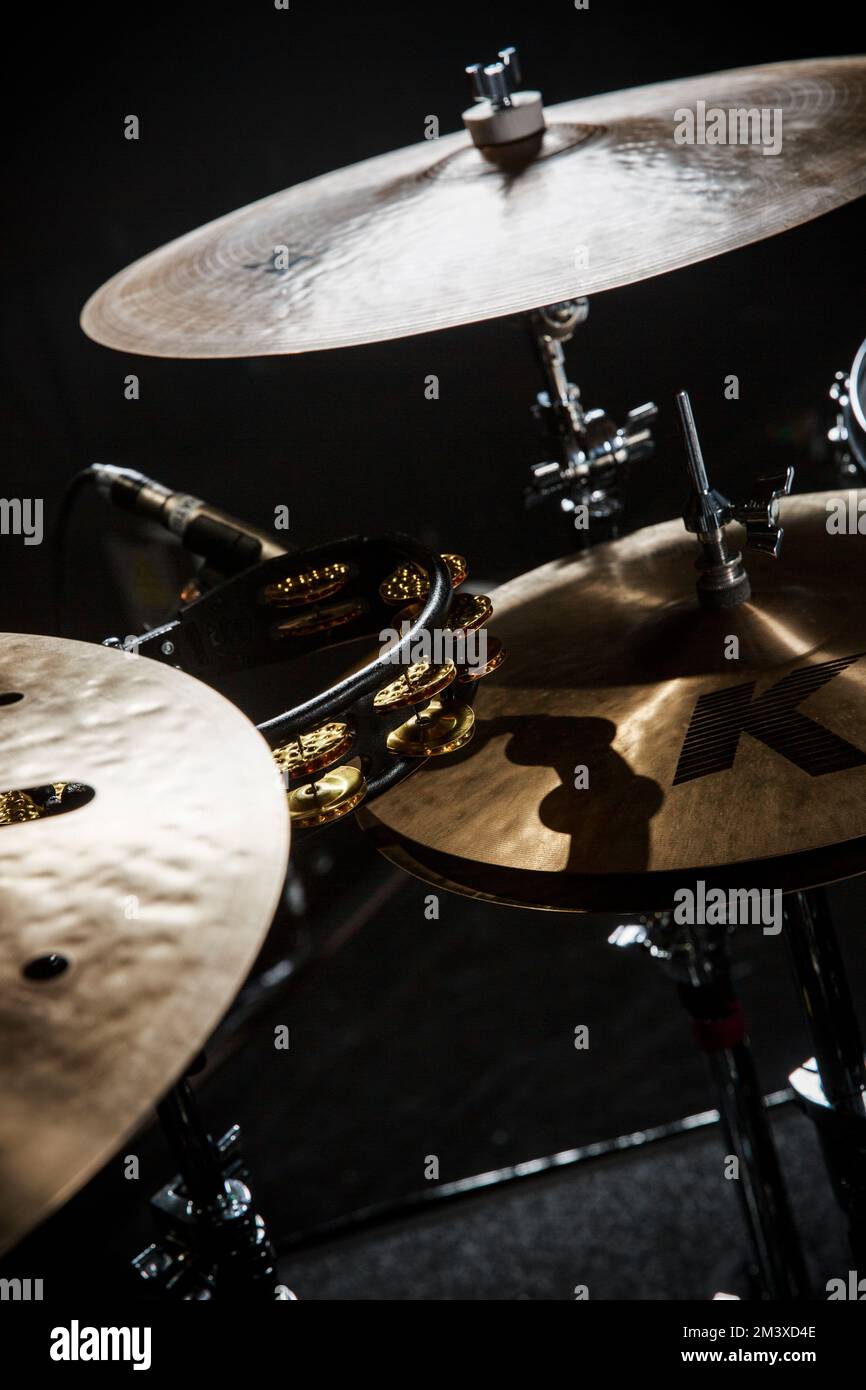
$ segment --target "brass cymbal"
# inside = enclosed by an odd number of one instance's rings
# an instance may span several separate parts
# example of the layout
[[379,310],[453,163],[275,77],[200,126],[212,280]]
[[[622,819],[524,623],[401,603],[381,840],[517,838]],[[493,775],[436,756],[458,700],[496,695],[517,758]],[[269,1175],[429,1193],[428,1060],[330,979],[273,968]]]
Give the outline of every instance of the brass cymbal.
[[117,1149],[205,1042],[241,984],[270,925],[284,881],[289,839],[286,793],[265,741],[239,710],[210,688],[168,666],[105,647],[41,636],[0,634],[0,762],[4,790],[29,790],[39,818],[0,820],[0,1250],[5,1249],[80,1187]]
[[[585,98],[546,108],[547,127],[538,156],[523,165],[503,169],[487,161],[464,130],[377,157],[282,191],[191,232],[124,269],[93,295],[81,314],[84,331],[101,344],[127,352],[179,358],[214,358],[291,353],[385,340],[527,310],[641,280],[777,234],[852,200],[866,191],[866,59],[852,57],[788,62],[699,76]],[[708,109],[782,111],[781,152],[765,156],[760,145],[675,143],[679,111],[697,111],[699,101]]]
[[675,520],[542,567],[496,590],[497,625],[511,655],[494,680],[479,683],[474,742],[457,756],[432,764],[361,811],[359,818],[391,859],[428,880],[477,896],[542,908],[633,910],[669,906],[674,889],[698,877],[723,885],[793,889],[861,872],[866,864],[866,542],[857,534],[829,534],[825,507],[833,492],[786,497],[780,504],[785,537],[780,557],[747,552],[752,600],[723,612],[700,607],[694,590],[697,544]]

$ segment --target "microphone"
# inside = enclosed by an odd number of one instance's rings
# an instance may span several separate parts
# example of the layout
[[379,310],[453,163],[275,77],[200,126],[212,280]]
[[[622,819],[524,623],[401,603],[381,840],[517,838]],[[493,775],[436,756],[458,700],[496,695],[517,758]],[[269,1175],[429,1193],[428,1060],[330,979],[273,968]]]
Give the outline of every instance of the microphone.
[[244,522],[192,495],[177,492],[135,470],[109,464],[93,463],[89,470],[101,495],[123,510],[154,520],[177,537],[183,545],[225,575],[234,575],[256,564],[287,552],[288,547],[279,544],[269,532]]

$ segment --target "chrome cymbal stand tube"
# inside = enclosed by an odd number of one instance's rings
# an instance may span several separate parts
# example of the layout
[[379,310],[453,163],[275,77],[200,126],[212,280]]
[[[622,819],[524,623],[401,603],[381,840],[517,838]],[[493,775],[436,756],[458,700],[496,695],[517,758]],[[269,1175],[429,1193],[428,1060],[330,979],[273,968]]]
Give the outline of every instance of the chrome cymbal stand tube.
[[741,1005],[732,984],[726,939],[728,928],[721,926],[683,926],[675,923],[671,912],[657,912],[641,918],[638,924],[619,926],[608,940],[618,947],[641,945],[664,964],[666,973],[674,980],[680,1000],[690,1016],[697,1045],[706,1056],[717,1093],[720,1118],[729,1152],[739,1160],[736,1186],[754,1255],[751,1273],[761,1299],[788,1300],[808,1297],[808,1278],[753,1059]]
[[799,1103],[816,1126],[837,1200],[848,1218],[851,1248],[858,1270],[866,1272],[866,1070],[863,1041],[825,890],[820,888],[791,894],[785,900],[785,928],[797,983],[815,1054],[789,1077]]

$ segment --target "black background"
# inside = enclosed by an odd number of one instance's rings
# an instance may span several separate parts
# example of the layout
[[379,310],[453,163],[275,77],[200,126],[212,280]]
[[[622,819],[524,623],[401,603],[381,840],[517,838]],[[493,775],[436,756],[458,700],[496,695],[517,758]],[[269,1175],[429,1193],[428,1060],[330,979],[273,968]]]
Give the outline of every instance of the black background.
[[[409,529],[428,542],[469,555],[473,576],[493,583],[569,549],[569,534],[555,511],[523,512],[522,486],[542,447],[528,409],[540,382],[524,327],[506,319],[374,346],[282,359],[186,363],[121,356],[87,341],[77,323],[85,298],[112,273],[161,243],[266,193],[422,138],[425,116],[438,114],[443,132],[458,128],[466,96],[463,66],[516,42],[528,83],[541,88],[547,102],[734,66],[858,51],[864,39],[860,4],[798,9],[779,3],[692,7],[597,0],[578,13],[570,2],[388,5],[292,0],[288,13],[258,3],[39,8],[24,15],[9,58],[5,188],[10,245],[3,262],[2,410],[4,495],[44,497],[49,524],[71,475],[94,458],[135,467],[265,525],[286,502],[296,545],[363,530]],[[435,932],[423,918],[424,886],[386,872],[351,824],[337,829],[309,871],[320,922],[366,921],[365,931],[239,1043],[217,1051],[203,1087],[215,1130],[242,1120],[265,1208],[280,1239],[358,1207],[419,1189],[425,1153],[442,1153],[446,1180],[674,1117],[709,1104],[706,1082],[667,984],[648,964],[605,947],[606,923],[510,911],[449,898]],[[740,252],[596,298],[569,356],[586,403],[617,414],[650,397],[661,405],[656,459],[634,472],[627,525],[674,516],[683,506],[683,461],[671,405],[675,389],[691,389],[709,466],[730,492],[770,464],[795,463],[800,488],[830,486],[835,478],[820,449],[828,385],[865,336],[862,203]],[[19,1252],[18,1272],[64,1278],[96,1259],[106,1281],[150,1234],[142,1194],[169,1173],[159,1142],[145,1135],[134,1142],[145,1159],[142,1185],[121,1182],[116,1164]],[[161,539],[122,590],[106,542],[121,524],[96,498],[77,509],[66,583],[66,630],[87,639],[138,629]],[[805,1056],[806,1041],[778,942],[741,942],[738,968],[769,1091]],[[56,631],[50,599],[51,548],[0,538],[0,623],[8,630]],[[576,1081],[571,1037],[575,1022],[588,1023],[601,1047]],[[273,1059],[273,1023],[292,1024],[291,1069]],[[843,900],[843,933],[856,946],[857,906]],[[141,380],[140,401],[124,400],[123,379],[132,370]],[[122,138],[127,113],[141,117],[140,141]],[[427,374],[440,376],[440,400],[423,399]],[[739,376],[740,400],[724,400],[724,377]],[[852,959],[861,997],[866,976],[857,951]]]
[[[857,4],[841,5],[821,14],[777,2],[706,9],[593,0],[586,12],[563,0],[521,6],[496,3],[383,5],[293,0],[288,12],[260,0],[256,4],[48,7],[26,17],[10,63],[14,94],[6,129],[12,244],[3,266],[3,420],[5,495],[43,495],[49,521],[67,478],[93,458],[133,466],[265,524],[279,502],[292,508],[291,539],[302,545],[355,531],[402,527],[471,557],[475,575],[501,580],[570,546],[555,509],[524,515],[521,496],[527,468],[542,455],[529,407],[538,384],[531,346],[521,324],[502,319],[396,342],[285,359],[185,362],[126,357],[90,343],[77,325],[83,301],[110,274],[172,237],[279,188],[422,138],[425,116],[437,113],[443,133],[458,128],[466,97],[463,65],[514,40],[522,53],[526,77],[549,101],[739,65],[857,50]],[[672,393],[685,384],[692,391],[707,456],[724,484],[765,469],[769,454],[801,465],[800,487],[825,481],[808,464],[832,371],[849,364],[865,332],[862,207],[854,205],[754,247],[596,298],[569,358],[586,403],[618,414],[651,397],[662,406],[657,460],[635,472],[628,525],[674,515],[682,506],[682,455],[673,420]],[[99,639],[118,625],[118,599],[97,537],[111,522],[96,501],[81,508],[69,581],[70,633]],[[9,628],[53,630],[47,594],[50,549],[2,539],[2,622]],[[125,401],[122,382],[130,370],[141,377],[141,400]],[[123,139],[123,117],[140,116],[140,141]],[[741,400],[724,400],[724,377],[739,375]],[[440,376],[440,400],[423,399],[426,374]]]

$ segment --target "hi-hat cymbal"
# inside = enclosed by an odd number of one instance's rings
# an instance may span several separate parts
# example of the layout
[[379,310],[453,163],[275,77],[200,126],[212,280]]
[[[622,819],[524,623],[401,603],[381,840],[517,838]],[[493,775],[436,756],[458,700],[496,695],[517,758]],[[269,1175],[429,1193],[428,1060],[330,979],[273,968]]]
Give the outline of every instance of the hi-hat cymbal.
[[[30,797],[37,814],[19,814],[20,798],[10,797],[0,834],[0,1250],[6,1248],[81,1186],[110,1156],[200,1049],[240,986],[272,919],[284,880],[290,836],[285,792],[267,745],[245,716],[215,691],[179,671],[128,653],[47,636],[0,635],[0,795],[41,787],[54,794],[53,815],[38,814],[50,796]],[[63,815],[63,782],[77,786]]]
[[784,543],[780,557],[748,553],[751,601],[721,612],[701,608],[695,593],[696,542],[676,520],[540,568],[503,586],[494,596],[498,630],[509,650],[509,662],[477,693],[475,741],[464,752],[429,766],[358,814],[390,859],[430,881],[476,896],[539,908],[634,910],[670,906],[673,891],[700,877],[719,886],[801,888],[866,870],[866,540],[857,534],[828,534],[826,504],[832,493],[783,498]]
[[[866,191],[866,58],[842,58],[783,63],[673,81],[572,101],[546,109],[547,131],[538,155],[522,167],[501,168],[487,161],[464,131],[386,154],[275,194],[178,239],[119,273],[90,298],[81,318],[85,333],[111,348],[149,355],[198,359],[290,353],[384,340],[508,314],[634,282],[774,235],[852,200]],[[698,110],[781,111],[781,149],[766,155],[760,144],[676,144],[677,112]]]

